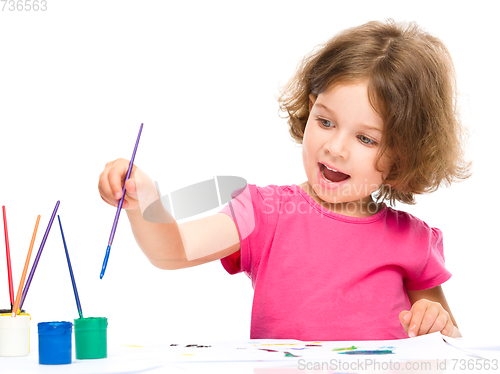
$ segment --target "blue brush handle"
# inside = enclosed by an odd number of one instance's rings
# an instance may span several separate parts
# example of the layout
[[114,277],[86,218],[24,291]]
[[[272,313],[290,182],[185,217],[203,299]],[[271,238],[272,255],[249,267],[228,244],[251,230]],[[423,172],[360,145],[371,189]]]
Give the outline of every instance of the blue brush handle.
[[78,311],[80,318],[83,318],[82,310],[78,293],[75,280],[69,255],[61,222],[59,215],[58,214],[58,219],[65,251],[68,265],[71,279],[75,297]]

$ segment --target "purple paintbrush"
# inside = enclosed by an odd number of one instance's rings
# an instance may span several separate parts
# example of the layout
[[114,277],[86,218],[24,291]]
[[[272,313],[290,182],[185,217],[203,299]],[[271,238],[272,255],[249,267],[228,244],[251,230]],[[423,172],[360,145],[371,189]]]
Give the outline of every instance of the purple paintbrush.
[[119,218],[126,191],[125,186],[125,182],[129,179],[133,165],[140,138],[143,126],[143,124],[141,124],[132,156],[130,161],[128,170],[125,178],[123,187],[122,196],[117,207],[117,211],[115,217],[107,247],[100,275],[100,279],[102,279],[104,275],[109,257],[111,247],[114,237]]
[[48,225],[37,254],[33,264],[29,275],[24,288],[19,306],[19,309],[22,309],[22,307],[29,289],[30,285],[36,269],[41,255],[44,247],[57,211],[61,201],[57,201],[53,212]]

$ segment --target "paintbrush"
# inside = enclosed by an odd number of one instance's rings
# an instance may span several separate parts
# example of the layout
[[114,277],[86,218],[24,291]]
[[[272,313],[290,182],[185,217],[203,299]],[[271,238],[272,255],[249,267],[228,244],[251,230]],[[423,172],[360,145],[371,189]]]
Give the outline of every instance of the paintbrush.
[[82,310],[79,297],[73,272],[70,259],[69,254],[66,243],[60,218],[58,214],[58,219],[60,227],[63,242],[65,250],[67,261],[71,279],[75,297],[76,302],[79,315],[80,318],[83,318]]
[[34,230],[30,244],[24,267],[19,285],[18,290],[12,311],[12,315],[14,318],[17,314],[18,309],[21,299],[24,283],[29,265],[30,260],[38,228],[39,223],[41,216],[38,214]]
[[110,252],[117,226],[126,191],[125,186],[125,182],[129,179],[133,165],[140,138],[143,126],[143,124],[141,124],[135,145],[132,156],[130,161],[129,166],[124,182],[123,187],[122,196],[117,207],[117,210],[113,224],[104,259],[100,275],[100,279],[102,279],[104,275],[109,257]]
[[7,270],[8,277],[9,293],[11,308],[11,312],[14,304],[14,294],[13,283],[12,272],[10,252],[7,225],[6,215],[6,211],[5,206],[2,206],[3,214],[4,231],[5,239],[6,252]]
[[41,255],[47,239],[50,232],[51,227],[61,201],[57,201],[54,209],[50,219],[40,246],[36,256],[22,294],[21,301],[18,309],[22,309],[22,308],[35,272]]

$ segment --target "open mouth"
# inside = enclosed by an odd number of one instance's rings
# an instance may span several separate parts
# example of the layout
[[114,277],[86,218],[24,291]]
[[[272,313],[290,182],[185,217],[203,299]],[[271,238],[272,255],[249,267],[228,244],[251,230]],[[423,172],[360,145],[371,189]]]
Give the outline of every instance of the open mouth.
[[332,169],[329,168],[323,164],[320,163],[320,166],[321,172],[323,176],[327,181],[335,183],[343,181],[351,177],[350,176],[350,175],[342,173],[342,172]]

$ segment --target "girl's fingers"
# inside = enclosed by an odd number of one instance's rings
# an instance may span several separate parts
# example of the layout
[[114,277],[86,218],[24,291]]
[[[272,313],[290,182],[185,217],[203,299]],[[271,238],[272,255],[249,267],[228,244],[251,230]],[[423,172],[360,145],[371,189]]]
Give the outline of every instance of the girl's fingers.
[[[112,193],[108,183],[107,184],[107,179],[105,176],[101,176],[100,181],[98,185],[98,189],[101,197],[105,202],[113,206],[116,206],[115,199],[111,197]],[[106,179],[106,182],[104,182],[104,179]]]
[[130,196],[129,195],[127,190],[125,197],[122,207],[123,209],[132,210],[133,210],[139,207],[139,202],[134,197]]
[[[101,197],[106,203],[116,207],[121,199],[123,191],[123,182],[127,173],[129,165],[129,161],[124,159],[118,159],[105,165],[104,171],[100,174],[98,187]],[[131,207],[135,208],[135,204],[126,203],[128,195],[133,198],[136,198],[136,191],[135,182],[132,177],[134,173],[135,165],[134,166],[131,173],[131,178],[127,181],[127,185],[130,190],[125,197],[124,201],[123,208]]]
[[454,329],[449,313],[442,307],[440,303],[428,301],[430,300],[421,299],[414,303],[410,312],[406,311],[402,311],[399,316],[400,322],[410,338],[431,333],[440,331],[443,335],[452,336]]
[[106,164],[102,173],[100,174],[98,187],[101,194],[106,201],[111,200],[116,200],[115,191],[112,190],[117,188],[116,186],[117,182],[113,180],[116,179],[116,171],[114,171],[115,165],[118,160]]
[[107,199],[104,198],[102,194],[101,193],[101,198],[104,202],[108,203],[108,204],[113,206],[115,204],[113,203]]
[[130,178],[125,182],[126,194],[128,196],[136,200],[138,199],[137,193],[136,182],[134,178]]
[[450,320],[448,315],[447,315],[446,311],[443,310],[437,317],[434,322],[434,323],[429,330],[428,333],[440,332],[441,331],[445,328],[449,320]]
[[112,206],[117,207],[118,205],[119,200],[115,200],[114,198],[110,197],[110,195],[109,193],[105,193],[103,192],[101,187],[99,185],[99,189],[102,200]]
[[411,320],[411,317],[412,315],[410,311],[403,310],[399,315],[399,318],[400,322],[406,333],[408,333],[409,324]]
[[423,300],[419,300],[411,307],[412,316],[411,320],[409,324],[408,334],[410,338],[418,336],[420,331],[423,319],[427,309],[427,302],[420,302]]
[[108,195],[109,197],[111,191],[107,182],[108,178],[107,177],[107,166],[100,175],[99,177],[98,188],[100,194],[104,201],[108,202]]
[[416,336],[428,334],[433,325],[438,317],[440,313],[440,310],[435,303],[429,302],[426,309],[421,321],[420,327]]
[[452,322],[449,316],[447,322],[445,326],[441,331],[442,334],[448,336],[452,337],[454,331],[454,327]]
[[127,169],[125,169],[123,164],[122,164],[115,167],[111,168],[108,173],[108,181],[111,191],[111,195],[117,200],[121,199],[122,196],[123,184],[126,175]]

